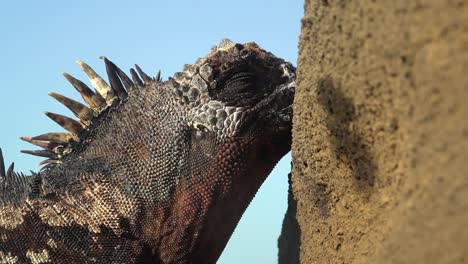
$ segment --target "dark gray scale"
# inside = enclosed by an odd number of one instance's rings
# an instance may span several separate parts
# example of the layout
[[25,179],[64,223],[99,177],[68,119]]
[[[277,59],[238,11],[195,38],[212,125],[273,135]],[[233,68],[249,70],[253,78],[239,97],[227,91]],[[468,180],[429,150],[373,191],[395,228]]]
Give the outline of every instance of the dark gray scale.
[[208,64],[204,64],[199,68],[199,72],[200,76],[204,79],[204,81],[209,83],[213,81],[214,77],[213,74],[213,70]]
[[195,75],[192,79],[191,81],[191,85],[195,88],[199,89],[201,91],[207,91],[208,89],[208,85],[204,79],[199,75]]
[[188,97],[190,102],[192,102],[196,101],[200,94],[200,91],[196,88],[191,88],[188,92]]
[[216,116],[220,121],[224,121],[226,118],[228,114],[227,113],[224,109],[219,109],[217,110],[216,111]]

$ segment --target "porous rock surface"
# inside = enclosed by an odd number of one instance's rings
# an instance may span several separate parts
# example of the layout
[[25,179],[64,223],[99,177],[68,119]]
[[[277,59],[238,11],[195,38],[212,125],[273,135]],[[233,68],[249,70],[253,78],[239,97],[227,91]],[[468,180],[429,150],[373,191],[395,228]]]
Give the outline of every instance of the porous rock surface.
[[279,263],[468,263],[468,0],[387,1],[364,1],[306,0],[300,43],[298,70],[298,83],[294,108],[293,146],[293,170],[291,181],[290,205],[279,241]]

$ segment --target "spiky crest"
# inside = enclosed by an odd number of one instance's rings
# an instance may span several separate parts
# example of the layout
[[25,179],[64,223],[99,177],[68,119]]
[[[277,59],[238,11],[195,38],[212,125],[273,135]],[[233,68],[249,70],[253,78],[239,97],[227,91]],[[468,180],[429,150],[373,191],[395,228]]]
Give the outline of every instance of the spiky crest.
[[[94,91],[83,82],[66,73],[62,74],[80,94],[87,105],[85,105],[65,96],[50,91],[49,95],[64,105],[79,119],[78,121],[73,119],[56,113],[46,112],[46,115],[70,133],[55,132],[43,134],[35,137],[20,137],[20,139],[27,142],[42,148],[41,150],[21,150],[22,153],[48,158],[37,165],[37,166],[60,163],[63,157],[74,151],[78,147],[80,143],[86,141],[88,134],[89,127],[99,125],[97,121],[102,113],[109,108],[124,103],[128,95],[127,91],[136,87],[142,87],[146,85],[150,82],[162,82],[159,70],[155,78],[150,78],[138,65],[134,65],[136,69],[130,69],[131,79],[118,67],[104,56],[100,56],[104,61],[107,74],[110,85],[87,64],[79,60],[76,61],[79,67],[84,71],[93,87]],[[7,177],[9,173],[5,173],[2,154],[0,149],[0,177]],[[13,168],[13,163],[9,170]]]
[[36,190],[32,183],[40,181],[40,175],[35,173],[31,171],[31,176],[26,176],[22,173],[18,173],[14,172],[14,163],[11,164],[6,171],[3,156],[1,148],[0,151],[0,207],[5,204],[17,204],[24,200],[24,198],[29,197],[35,197],[38,193],[37,187]]

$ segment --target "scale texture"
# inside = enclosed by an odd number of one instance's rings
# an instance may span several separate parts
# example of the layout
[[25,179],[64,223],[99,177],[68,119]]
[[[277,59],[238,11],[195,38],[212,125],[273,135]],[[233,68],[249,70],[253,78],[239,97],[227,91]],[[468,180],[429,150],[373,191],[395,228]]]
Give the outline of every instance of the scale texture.
[[262,49],[255,43],[237,44],[229,40],[224,40],[207,55],[165,81],[158,76],[149,78],[136,64],[129,77],[112,62],[103,56],[108,77],[107,83],[85,63],[77,61],[88,77],[94,89],[68,74],[63,74],[81,95],[86,105],[55,93],[49,94],[70,109],[79,120],[53,113],[45,114],[70,133],[55,132],[22,139],[42,148],[24,153],[47,157],[40,165],[45,165],[40,172],[27,175],[15,173],[12,165],[6,171],[0,151],[0,263],[215,263],[219,257],[247,206],[278,160],[290,150],[292,106],[295,83],[295,68],[289,63]]

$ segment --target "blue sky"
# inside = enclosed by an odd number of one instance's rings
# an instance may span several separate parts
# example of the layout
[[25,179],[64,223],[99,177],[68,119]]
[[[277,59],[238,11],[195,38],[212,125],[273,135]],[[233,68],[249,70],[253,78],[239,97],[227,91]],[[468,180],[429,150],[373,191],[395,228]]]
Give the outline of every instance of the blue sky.
[[[0,80],[0,144],[7,164],[14,161],[18,171],[38,170],[35,166],[41,159],[18,153],[22,149],[31,149],[31,145],[19,140],[19,136],[32,136],[61,129],[42,113],[48,111],[70,115],[67,110],[47,95],[50,90],[77,99],[78,95],[60,73],[67,72],[78,78],[87,80],[74,61],[80,59],[88,63],[99,73],[104,75],[105,71],[99,56],[104,55],[112,60],[123,69],[129,69],[136,62],[147,72],[154,74],[161,68],[164,79],[181,70],[184,63],[193,63],[195,59],[204,55],[223,38],[229,38],[237,42],[255,41],[264,48],[296,65],[300,24],[303,13],[303,0],[279,1],[245,1],[104,1],[1,1],[0,6]],[[290,154],[278,164],[259,192],[241,221],[218,263],[277,263],[277,240],[286,208],[287,194],[287,174],[290,169]]]

